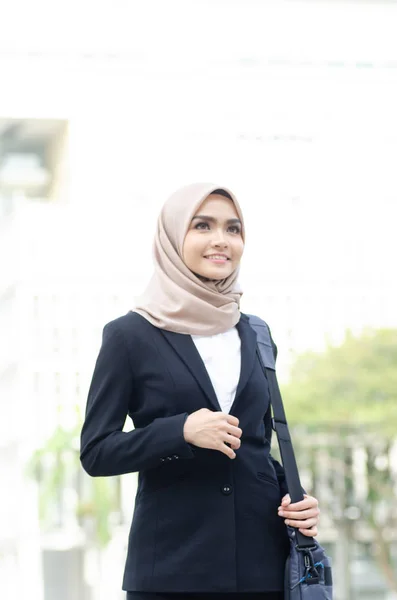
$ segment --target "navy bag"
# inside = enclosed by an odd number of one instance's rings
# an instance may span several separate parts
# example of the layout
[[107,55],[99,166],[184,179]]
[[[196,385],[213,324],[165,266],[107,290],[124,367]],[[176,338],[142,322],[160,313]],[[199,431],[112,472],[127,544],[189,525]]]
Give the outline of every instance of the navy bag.
[[[284,586],[285,600],[332,600],[332,581],[331,560],[316,539],[305,536],[295,528],[287,526],[290,543],[290,553],[286,561]],[[282,461],[286,477],[287,485],[292,502],[297,502],[304,499],[294,452],[281,396],[275,372],[275,359],[278,351],[272,340],[269,328],[266,323],[257,317],[248,314],[250,324],[257,335],[257,355],[268,381],[271,404],[273,412],[272,425],[276,432]]]

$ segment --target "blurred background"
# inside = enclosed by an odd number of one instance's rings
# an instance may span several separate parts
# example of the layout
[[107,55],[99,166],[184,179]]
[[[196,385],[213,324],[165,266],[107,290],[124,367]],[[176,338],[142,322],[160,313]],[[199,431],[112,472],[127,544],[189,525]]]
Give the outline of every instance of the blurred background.
[[397,285],[396,277],[397,157],[397,2],[362,0],[186,0],[0,1],[0,481],[0,596],[2,600],[122,600],[121,581],[137,476],[90,479],[79,465],[79,435],[88,390],[105,323],[127,312],[151,275],[151,245],[158,211],[169,194],[181,185],[206,179],[231,188],[240,200],[246,218],[247,244],[242,266],[242,311],[257,314],[269,322],[279,350],[278,367],[304,487],[321,500],[320,540],[334,560],[335,600],[396,600],[397,596]]

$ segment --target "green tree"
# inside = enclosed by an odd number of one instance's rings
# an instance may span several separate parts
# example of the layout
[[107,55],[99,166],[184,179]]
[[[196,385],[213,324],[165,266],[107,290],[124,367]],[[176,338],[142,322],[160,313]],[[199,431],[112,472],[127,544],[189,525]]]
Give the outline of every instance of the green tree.
[[285,389],[290,424],[304,423],[316,431],[322,426],[332,426],[344,429],[363,427],[368,431],[380,432],[385,436],[394,436],[397,416],[397,330],[389,329],[376,330],[367,330],[357,337],[348,330],[343,345],[336,347],[329,345],[323,353],[308,352],[298,357],[291,371],[290,383]]
[[[356,336],[347,330],[343,344],[336,347],[329,344],[322,353],[308,352],[298,357],[292,367],[289,382],[282,389],[288,419],[297,453],[298,465],[315,464],[320,454],[326,452],[326,479],[329,493],[322,498],[320,486],[316,493],[325,511],[333,516],[334,524],[344,528],[344,534],[351,537],[354,533],[354,524],[346,515],[355,511],[360,520],[371,532],[377,562],[390,588],[397,593],[397,577],[391,551],[391,533],[397,529],[396,496],[396,469],[392,464],[392,450],[396,443],[397,403],[397,330],[391,329],[372,330],[368,329]],[[354,458],[358,448],[361,452],[364,474],[365,485],[358,485],[354,470]],[[313,487],[316,488],[316,472],[313,466]],[[307,448],[303,447],[302,440],[308,440]]]

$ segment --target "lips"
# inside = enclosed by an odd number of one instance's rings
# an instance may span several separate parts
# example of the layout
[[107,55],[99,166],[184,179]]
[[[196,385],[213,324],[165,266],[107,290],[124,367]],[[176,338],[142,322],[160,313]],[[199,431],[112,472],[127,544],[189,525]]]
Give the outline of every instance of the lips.
[[215,254],[211,255],[207,255],[203,257],[212,260],[230,260],[230,258],[223,254]]

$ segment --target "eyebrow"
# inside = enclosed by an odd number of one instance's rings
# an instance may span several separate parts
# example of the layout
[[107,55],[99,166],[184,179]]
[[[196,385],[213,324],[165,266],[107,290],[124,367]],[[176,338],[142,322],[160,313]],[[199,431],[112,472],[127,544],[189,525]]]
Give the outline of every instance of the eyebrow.
[[[215,218],[211,216],[201,215],[197,215],[192,218],[192,221],[196,219],[206,220],[212,222],[216,222],[216,220]],[[241,225],[241,223],[240,219],[237,218],[227,219],[227,223],[231,224],[232,223],[237,223]]]

